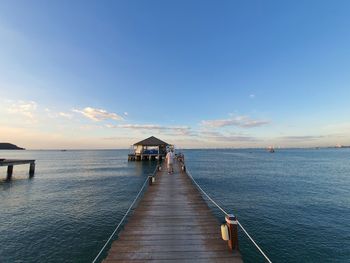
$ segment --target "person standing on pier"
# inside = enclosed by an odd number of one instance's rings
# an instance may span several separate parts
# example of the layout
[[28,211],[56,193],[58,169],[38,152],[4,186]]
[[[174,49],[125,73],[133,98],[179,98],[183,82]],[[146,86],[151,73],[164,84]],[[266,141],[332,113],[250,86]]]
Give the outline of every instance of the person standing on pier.
[[174,159],[174,155],[173,150],[172,150],[168,152],[166,156],[167,166],[168,170],[168,174],[170,174],[174,172],[173,165]]

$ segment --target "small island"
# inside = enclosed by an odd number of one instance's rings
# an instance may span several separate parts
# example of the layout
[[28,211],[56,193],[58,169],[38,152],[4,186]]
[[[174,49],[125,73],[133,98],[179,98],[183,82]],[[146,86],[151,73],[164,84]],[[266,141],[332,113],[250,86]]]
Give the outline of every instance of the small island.
[[9,143],[1,143],[0,141],[0,150],[26,150],[23,148],[21,148],[16,145]]

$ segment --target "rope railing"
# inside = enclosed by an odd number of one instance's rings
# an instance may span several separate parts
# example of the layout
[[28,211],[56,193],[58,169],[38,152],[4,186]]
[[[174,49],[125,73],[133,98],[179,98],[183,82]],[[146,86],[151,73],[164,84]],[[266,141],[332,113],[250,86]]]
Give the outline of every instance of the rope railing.
[[[108,239],[97,255],[92,262],[92,263],[96,263],[99,257],[100,257],[104,250],[111,240],[122,224],[131,210],[134,205],[140,196],[147,183],[149,180],[150,176],[147,176],[147,177],[138,193],[133,201],[126,212],[121,220]],[[159,168],[158,164],[152,176],[156,176],[155,175]]]
[[[200,186],[196,181],[188,170],[186,172],[190,178],[197,187],[212,203],[221,211],[227,216],[229,215],[226,211],[211,198]],[[242,225],[237,219],[237,222],[240,227],[246,235],[255,246],[262,255],[263,255],[267,262],[272,263],[271,261],[259,246],[253,239]]]

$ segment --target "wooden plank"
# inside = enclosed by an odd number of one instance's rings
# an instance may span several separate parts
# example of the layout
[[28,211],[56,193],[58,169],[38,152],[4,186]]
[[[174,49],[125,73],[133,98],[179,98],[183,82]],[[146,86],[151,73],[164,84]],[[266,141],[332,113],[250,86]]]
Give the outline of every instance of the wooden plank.
[[[113,244],[112,249],[116,246],[122,245],[126,246],[130,246],[131,245],[135,247],[136,246],[142,247],[153,246],[166,246],[171,247],[178,246],[179,244],[178,240],[170,239],[165,240],[119,240]],[[206,244],[215,245],[220,244],[218,245],[222,246],[222,242],[221,240],[213,239],[183,239],[185,240],[181,240],[181,245],[189,246],[193,246],[200,245],[202,246]]]
[[[158,260],[154,259],[150,260],[123,260],[111,259],[107,259],[103,262],[108,263],[142,263],[146,262],[159,263],[176,263],[180,261],[177,259],[168,259]],[[217,263],[215,262],[222,263],[233,263],[238,259],[232,260],[231,258],[227,258],[213,259],[214,258],[206,259],[202,258],[198,259],[197,258],[195,259],[191,258],[193,259],[181,259],[181,263],[199,263],[197,262],[204,263]]]
[[212,234],[206,234],[206,233],[194,235],[193,234],[189,235],[190,234],[172,235],[166,235],[168,234],[160,235],[142,235],[142,233],[136,236],[127,235],[127,233],[121,233],[119,240],[136,240],[136,238],[141,241],[156,240],[178,240],[180,243],[185,240],[208,240],[212,239],[214,240],[218,240],[217,236],[216,236]]
[[124,252],[112,253],[109,259],[128,260],[156,260],[175,259],[179,260],[190,259],[208,259],[213,258],[217,259],[222,258],[239,258],[239,256],[234,254],[224,253],[221,251],[219,251],[223,253],[217,253],[215,250],[214,252],[210,251],[176,251],[172,252],[154,252],[156,253],[151,252],[137,253]]
[[[110,252],[128,252],[132,250],[135,252],[154,252],[152,253],[161,252],[190,251],[194,252],[195,251],[202,251],[202,248],[203,244],[201,243],[194,244],[188,245],[180,244],[182,245],[176,244],[172,244],[170,247],[169,244],[163,245],[164,244],[154,245],[156,244],[145,246],[135,246],[135,244],[127,244],[120,242],[113,246],[110,250]],[[227,249],[224,249],[221,243],[217,243],[210,246],[211,251],[223,251]]]
[[5,159],[1,161],[0,162],[0,166],[18,165],[27,164],[35,163],[35,160],[27,160],[11,159]]
[[220,224],[214,216],[199,192],[187,175],[183,172],[175,164],[175,173],[171,175],[167,175],[165,167],[157,175],[156,182],[147,191],[118,237],[112,244],[107,256],[104,262],[112,263],[129,262],[196,262],[243,262],[239,252],[230,252],[225,241],[221,240]]

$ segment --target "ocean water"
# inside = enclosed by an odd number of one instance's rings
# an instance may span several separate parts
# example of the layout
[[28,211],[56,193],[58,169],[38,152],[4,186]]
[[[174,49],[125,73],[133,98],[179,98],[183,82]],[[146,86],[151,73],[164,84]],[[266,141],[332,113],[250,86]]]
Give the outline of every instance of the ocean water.
[[[229,150],[219,150],[185,150],[186,163],[190,172],[202,187],[219,203],[228,211],[234,213],[252,236],[274,262],[350,262],[350,149],[281,149],[272,154],[257,149]],[[121,219],[146,178],[154,171],[156,162],[127,162],[127,150],[92,151],[0,151],[0,158],[32,158],[37,160],[35,178],[28,179],[28,165],[15,166],[13,178],[10,182],[6,181],[6,169],[0,166],[0,262],[91,262]],[[240,233],[240,246],[245,262],[264,262],[262,257],[242,233]],[[223,215],[216,208],[212,207],[219,220],[223,220]]]

